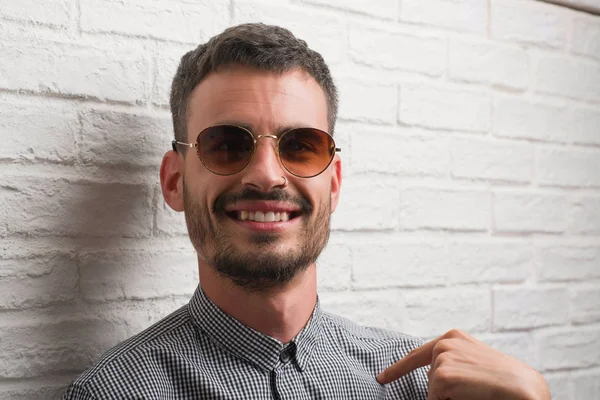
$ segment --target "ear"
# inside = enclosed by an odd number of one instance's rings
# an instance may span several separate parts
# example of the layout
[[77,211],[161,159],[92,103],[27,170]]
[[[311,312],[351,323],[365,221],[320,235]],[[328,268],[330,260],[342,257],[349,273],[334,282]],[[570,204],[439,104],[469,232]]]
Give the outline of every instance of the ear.
[[184,211],[183,202],[183,175],[184,161],[183,157],[174,151],[170,150],[163,157],[160,170],[160,178],[162,193],[166,203],[175,211],[180,212]]
[[336,154],[332,163],[332,170],[333,168],[331,179],[331,212],[333,213],[336,208],[338,203],[341,186],[342,180],[342,165],[340,157]]

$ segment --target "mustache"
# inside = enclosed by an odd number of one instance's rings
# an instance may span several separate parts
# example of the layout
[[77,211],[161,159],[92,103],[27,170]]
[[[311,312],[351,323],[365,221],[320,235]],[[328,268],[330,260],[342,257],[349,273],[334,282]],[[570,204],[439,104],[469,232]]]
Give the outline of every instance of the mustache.
[[213,213],[224,213],[226,205],[231,205],[243,201],[281,201],[291,203],[299,207],[303,215],[310,215],[313,211],[313,207],[308,199],[300,195],[294,195],[282,189],[278,189],[267,192],[263,192],[245,187],[240,193],[224,193],[218,196],[214,203],[213,208]]

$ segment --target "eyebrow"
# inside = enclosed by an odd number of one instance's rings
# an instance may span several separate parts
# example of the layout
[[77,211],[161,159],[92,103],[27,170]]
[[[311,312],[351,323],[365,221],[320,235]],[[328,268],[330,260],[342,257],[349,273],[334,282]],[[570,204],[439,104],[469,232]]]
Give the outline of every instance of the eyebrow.
[[[255,131],[251,125],[245,122],[234,120],[224,120],[220,121],[216,121],[213,125],[233,125],[238,126],[244,128],[249,131],[254,135]],[[304,128],[309,128],[308,125],[301,124],[297,124],[287,125],[278,126],[275,131],[274,136],[278,136],[288,131],[293,129]]]

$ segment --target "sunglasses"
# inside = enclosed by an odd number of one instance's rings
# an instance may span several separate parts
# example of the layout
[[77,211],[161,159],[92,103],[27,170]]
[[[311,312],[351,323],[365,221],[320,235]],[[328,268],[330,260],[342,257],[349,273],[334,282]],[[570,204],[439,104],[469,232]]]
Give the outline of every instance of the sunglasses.
[[188,143],[172,140],[173,151],[177,151],[176,146],[195,147],[198,156],[203,165],[214,174],[226,176],[235,174],[241,171],[250,163],[256,148],[258,139],[263,138],[276,139],[276,151],[281,164],[292,175],[303,178],[310,178],[321,174],[331,163],[336,153],[342,150],[336,147],[333,137],[327,132],[313,128],[297,128],[286,131],[278,136],[272,135],[259,135],[255,136],[248,130],[242,127],[231,125],[215,125],[207,128],[200,132],[195,143]]

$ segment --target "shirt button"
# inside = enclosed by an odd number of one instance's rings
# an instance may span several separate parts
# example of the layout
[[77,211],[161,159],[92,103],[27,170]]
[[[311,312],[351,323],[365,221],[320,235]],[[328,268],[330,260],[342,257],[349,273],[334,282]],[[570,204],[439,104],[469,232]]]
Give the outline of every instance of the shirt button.
[[287,363],[291,360],[292,356],[291,357],[290,351],[286,350],[287,351],[283,351],[280,355],[280,361],[283,363]]

